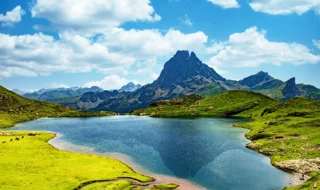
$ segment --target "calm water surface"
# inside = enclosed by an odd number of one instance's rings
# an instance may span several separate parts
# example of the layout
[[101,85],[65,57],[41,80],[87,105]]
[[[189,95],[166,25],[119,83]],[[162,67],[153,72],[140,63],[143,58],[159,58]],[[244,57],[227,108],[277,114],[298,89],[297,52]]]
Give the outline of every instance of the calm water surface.
[[247,130],[231,127],[234,123],[240,121],[236,119],[221,119],[211,118],[189,119],[169,119],[131,116],[117,116],[113,117],[90,118],[86,119],[80,118],[48,118],[19,124],[13,130],[37,130],[58,132],[63,135],[62,140],[69,142],[75,145],[85,146],[94,150],[100,153],[121,153],[130,156],[134,162],[142,166],[151,172],[158,174],[163,174],[186,179],[209,189],[218,190],[262,190],[281,189],[285,186],[288,186],[289,175],[271,166],[269,158],[245,148],[245,144],[249,142],[244,136]]

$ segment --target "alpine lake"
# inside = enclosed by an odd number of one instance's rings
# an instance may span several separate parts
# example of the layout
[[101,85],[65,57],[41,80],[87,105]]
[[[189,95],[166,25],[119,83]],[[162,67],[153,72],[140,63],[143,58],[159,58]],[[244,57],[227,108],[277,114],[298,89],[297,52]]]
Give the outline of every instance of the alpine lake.
[[269,158],[245,147],[249,141],[243,136],[249,131],[231,126],[235,123],[244,121],[240,119],[218,118],[180,119],[176,118],[159,118],[131,116],[114,116],[112,117],[82,118],[46,118],[19,124],[9,130],[38,131],[49,131],[57,133],[61,136],[57,141],[71,144],[75,146],[80,146],[99,154],[104,154],[117,153],[128,156],[134,163],[148,172],[147,175],[157,174],[181,178],[210,190],[262,190],[281,189],[289,185],[290,175],[272,166]]

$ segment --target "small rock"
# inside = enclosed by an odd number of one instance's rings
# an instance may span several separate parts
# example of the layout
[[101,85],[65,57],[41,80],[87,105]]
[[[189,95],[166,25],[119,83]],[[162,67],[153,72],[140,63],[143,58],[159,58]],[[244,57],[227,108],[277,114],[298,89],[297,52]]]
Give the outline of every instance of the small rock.
[[206,108],[205,111],[209,111],[213,110],[213,106],[210,106]]

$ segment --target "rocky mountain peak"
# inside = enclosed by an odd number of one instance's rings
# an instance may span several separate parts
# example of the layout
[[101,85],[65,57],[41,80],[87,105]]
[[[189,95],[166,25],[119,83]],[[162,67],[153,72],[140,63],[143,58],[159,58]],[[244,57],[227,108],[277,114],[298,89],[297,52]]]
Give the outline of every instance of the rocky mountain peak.
[[256,74],[258,76],[269,76],[268,72],[261,71]]
[[129,83],[125,85],[118,90],[120,92],[132,92],[142,87],[140,84],[137,84],[137,85],[132,82],[129,82]]
[[242,85],[252,88],[256,86],[261,84],[262,83],[270,81],[274,79],[274,78],[270,76],[267,72],[261,71],[260,72],[256,73],[258,74],[252,75],[243,79],[239,81],[241,85]]
[[176,84],[182,81],[184,81],[193,77],[202,77],[210,81],[226,80],[218,74],[211,68],[205,64],[200,61],[194,52],[189,53],[189,51],[184,50],[180,50],[167,62],[165,63],[164,68],[161,73],[159,77],[153,84],[154,85],[162,88],[166,88]]
[[185,50],[178,50],[174,56],[172,57],[175,59],[188,59],[189,57],[189,51]]
[[285,100],[288,99],[298,96],[302,95],[301,94],[301,93],[298,88],[295,81],[296,80],[294,76],[293,78],[289,79],[286,83],[286,85],[282,91],[282,93],[284,97]]

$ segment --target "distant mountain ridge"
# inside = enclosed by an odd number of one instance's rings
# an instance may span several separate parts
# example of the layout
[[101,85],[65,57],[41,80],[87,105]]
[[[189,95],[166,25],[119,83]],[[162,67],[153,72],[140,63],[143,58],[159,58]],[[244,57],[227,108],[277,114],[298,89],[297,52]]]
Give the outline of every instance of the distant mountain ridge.
[[79,87],[66,88],[46,89],[41,89],[35,92],[22,94],[24,97],[37,100],[45,101],[49,101],[53,99],[64,98],[66,98],[78,96],[82,96],[84,93],[89,92],[101,92],[104,90],[96,86],[92,86],[94,87],[86,88],[77,88]]
[[122,87],[117,91],[122,92],[135,92],[133,91],[137,90],[143,86],[139,84],[137,84],[137,85],[132,82],[131,82],[127,84]]
[[[198,94],[205,97],[213,96],[229,90],[239,90],[243,89],[261,93],[277,100],[286,100],[293,97],[300,96],[320,100],[320,89],[310,85],[296,84],[294,77],[285,82],[274,78],[267,73],[262,71],[238,81],[226,79],[220,75],[213,69],[199,60],[194,52],[182,51],[178,51],[170,60],[166,62],[160,76],[152,83],[145,85],[140,88],[131,83],[123,87],[119,90],[107,91],[89,91],[77,98],[61,99],[55,103],[71,106],[77,109],[100,111],[112,111],[122,113],[130,112],[134,110],[148,107],[151,103],[162,100],[168,100],[194,94]],[[72,96],[71,91],[68,95]]]

